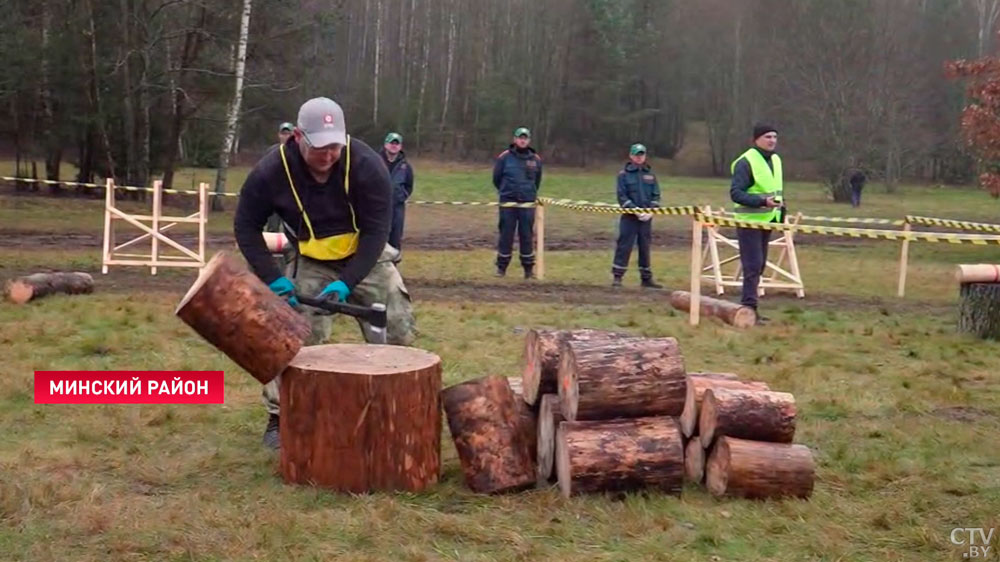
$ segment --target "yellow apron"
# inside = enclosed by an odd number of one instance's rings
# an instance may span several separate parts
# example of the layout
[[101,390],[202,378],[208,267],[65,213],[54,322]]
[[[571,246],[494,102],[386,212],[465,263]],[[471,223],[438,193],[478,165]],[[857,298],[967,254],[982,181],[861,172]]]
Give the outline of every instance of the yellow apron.
[[354,232],[317,239],[314,232],[309,218],[304,209],[294,184],[285,154],[284,145],[280,145],[280,152],[291,190],[305,221],[310,236],[308,240],[298,242],[299,250],[302,255],[319,260],[341,260],[354,254],[358,248],[359,233],[353,208],[349,199],[350,143],[350,139],[348,135],[346,147],[346,157],[344,181],[345,193],[348,197],[348,205],[350,210]]

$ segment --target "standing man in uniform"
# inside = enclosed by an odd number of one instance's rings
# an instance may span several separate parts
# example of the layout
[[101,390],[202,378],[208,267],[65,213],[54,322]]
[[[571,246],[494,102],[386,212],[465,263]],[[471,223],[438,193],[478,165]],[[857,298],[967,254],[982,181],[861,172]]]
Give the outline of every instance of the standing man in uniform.
[[391,229],[388,240],[389,244],[401,252],[401,241],[404,225],[406,202],[413,192],[414,176],[412,166],[406,159],[406,155],[402,148],[403,137],[395,132],[390,132],[385,138],[380,154],[388,170],[393,188],[393,199]]
[[[392,210],[392,188],[387,170],[377,153],[365,143],[347,135],[343,111],[333,100],[323,97],[308,100],[301,106],[292,139],[264,156],[251,171],[243,185],[234,220],[234,230],[238,246],[255,274],[275,292],[297,308],[296,293],[367,306],[380,301],[387,307],[387,343],[397,345],[410,345],[414,339],[414,318],[409,295],[393,262],[399,252],[387,244]],[[271,259],[261,231],[267,219],[274,212],[295,232],[299,256],[283,273]],[[269,418],[263,442],[271,448],[281,447],[278,436],[280,376],[264,386],[263,395]],[[332,317],[310,313],[309,318],[312,330],[306,345],[322,344],[331,334]],[[366,340],[375,341],[367,324],[359,321]]]
[[[519,127],[514,132],[513,143],[496,158],[493,174],[493,181],[501,203],[535,203],[542,178],[542,159],[530,145],[530,131],[524,127]],[[525,279],[534,278],[535,257],[533,239],[533,232],[535,213],[535,207],[499,207],[499,236],[496,263],[496,276],[503,277],[512,258],[513,244],[515,229],[518,234],[520,244],[519,253]]]
[[[621,287],[623,277],[627,270],[633,245],[638,245],[638,257],[641,286],[649,288],[663,288],[653,281],[650,259],[652,213],[623,213],[620,218],[618,239],[612,267],[613,279],[613,287]],[[636,143],[630,147],[629,160],[618,174],[617,181],[617,198],[621,208],[651,208],[660,206],[660,190],[657,179],[646,160],[648,152],[643,144]]]
[[[772,126],[765,124],[756,124],[753,130],[753,146],[735,160],[731,165],[732,177],[730,196],[735,204],[735,219],[739,221],[763,223],[781,223],[783,200],[782,158],[774,152],[777,144],[777,130]],[[757,311],[759,282],[766,266],[768,249],[772,231],[753,228],[737,228],[737,232],[743,276],[743,283],[741,303]],[[758,314],[757,319],[758,325],[768,320]]]

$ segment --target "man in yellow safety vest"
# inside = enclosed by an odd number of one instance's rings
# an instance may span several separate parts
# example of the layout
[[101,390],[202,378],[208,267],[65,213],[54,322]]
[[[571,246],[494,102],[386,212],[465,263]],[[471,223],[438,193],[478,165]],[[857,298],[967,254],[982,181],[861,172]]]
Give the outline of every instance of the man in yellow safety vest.
[[[776,223],[782,221],[783,193],[782,164],[780,156],[775,153],[777,142],[777,130],[772,126],[765,124],[756,124],[753,131],[753,146],[735,160],[731,165],[732,179],[729,195],[735,204],[735,218],[739,221],[765,223]],[[768,250],[772,230],[742,227],[737,229],[743,280],[741,303],[757,311],[759,282],[766,266]],[[767,321],[758,314],[758,324]]]

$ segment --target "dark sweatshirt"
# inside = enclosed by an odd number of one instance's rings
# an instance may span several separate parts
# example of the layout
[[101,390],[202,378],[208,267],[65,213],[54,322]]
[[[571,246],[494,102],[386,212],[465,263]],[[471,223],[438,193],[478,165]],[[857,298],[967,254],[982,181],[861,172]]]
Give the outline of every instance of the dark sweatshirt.
[[[347,148],[343,150],[326,183],[320,185],[308,171],[293,138],[284,146],[293,182],[318,239],[354,231],[350,209],[352,205],[360,236],[357,251],[352,256],[334,263],[343,266],[339,278],[352,289],[370,273],[387,243],[390,223],[392,190],[387,169],[376,152],[362,141],[352,137],[350,141],[351,151],[349,206],[343,183]],[[267,249],[262,232],[268,217],[274,212],[292,229],[299,240],[309,239],[309,231],[290,188],[279,150],[270,150],[257,164],[248,176],[242,188],[234,219],[234,228],[237,244],[253,270],[268,285],[282,275]]]
[[[759,208],[765,206],[765,198],[757,195],[747,193],[747,191],[755,182],[751,168],[746,158],[740,158],[737,162],[734,170],[731,184],[730,193],[731,199],[736,203],[746,207]],[[768,165],[773,171],[773,167],[771,159],[773,152],[754,147],[764,158]]]

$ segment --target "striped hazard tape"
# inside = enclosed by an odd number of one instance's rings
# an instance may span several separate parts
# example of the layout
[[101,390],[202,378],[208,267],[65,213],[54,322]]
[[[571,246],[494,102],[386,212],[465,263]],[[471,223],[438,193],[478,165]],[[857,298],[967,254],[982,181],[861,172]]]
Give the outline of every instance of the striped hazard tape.
[[646,208],[623,208],[618,205],[598,202],[564,199],[539,198],[539,202],[544,205],[560,207],[587,212],[611,214],[644,214],[667,215],[693,215],[699,212],[698,206],[681,206]]
[[974,231],[1000,233],[1000,225],[958,220],[927,217],[908,215],[905,220],[911,224],[934,226],[939,226],[949,228]]
[[936,233],[926,232],[819,226],[815,225],[767,223],[748,221],[740,221],[721,217],[709,216],[698,214],[695,218],[705,224],[755,229],[800,232],[804,233],[859,238],[920,241],[939,243],[984,245],[1000,245],[1000,236],[989,236],[969,234]]
[[419,205],[438,205],[461,206],[484,206],[508,208],[534,208],[538,205],[534,202],[473,202],[451,201],[438,201],[416,200],[410,200],[406,204]]
[[[822,216],[802,215],[800,220],[815,222],[839,223],[848,224],[884,225],[901,226],[905,224],[906,220],[898,220],[881,218],[865,217],[838,217]],[[721,212],[716,212],[716,215],[732,219],[736,216],[731,211],[723,211]]]
[[[79,186],[95,188],[104,188],[104,184],[58,181],[16,177],[0,176],[0,180],[51,185]],[[152,192],[155,189],[151,187],[126,186],[114,185],[115,190]],[[160,192],[170,194],[176,194],[199,195],[199,191],[195,190],[185,190],[169,188],[162,188]],[[210,190],[205,193],[210,196],[239,197],[239,193],[216,193]]]

